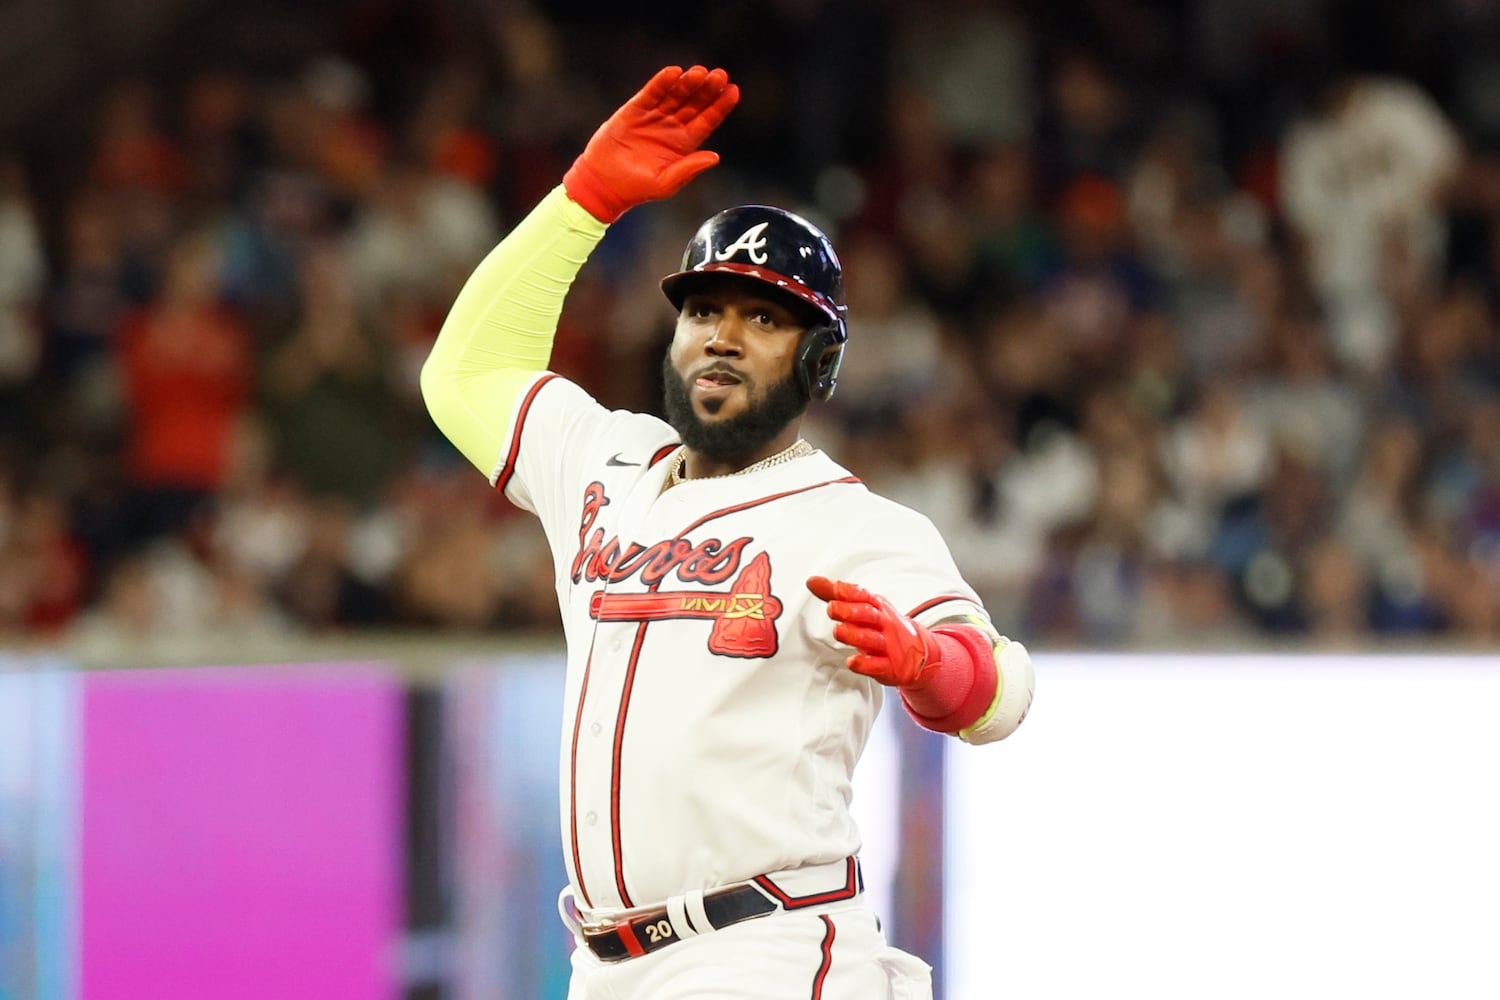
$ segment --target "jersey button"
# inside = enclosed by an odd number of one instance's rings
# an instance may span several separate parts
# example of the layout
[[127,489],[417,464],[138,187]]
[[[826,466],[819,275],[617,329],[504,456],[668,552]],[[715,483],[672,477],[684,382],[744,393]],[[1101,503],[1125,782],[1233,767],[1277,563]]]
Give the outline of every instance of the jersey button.
[[585,817],[588,825],[592,826],[597,824],[597,813],[590,811]]
[[603,726],[598,722],[596,722],[591,725],[590,730],[592,734],[597,737],[602,733]]

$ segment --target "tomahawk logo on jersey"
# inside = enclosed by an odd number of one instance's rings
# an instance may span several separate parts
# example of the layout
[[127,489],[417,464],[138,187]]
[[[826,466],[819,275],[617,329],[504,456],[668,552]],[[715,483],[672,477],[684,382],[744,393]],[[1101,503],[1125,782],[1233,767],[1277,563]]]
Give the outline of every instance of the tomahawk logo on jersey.
[[[754,540],[745,536],[725,542],[713,536],[695,545],[682,538],[662,539],[645,546],[637,541],[622,546],[618,538],[606,539],[603,528],[589,532],[601,508],[609,502],[602,483],[594,482],[585,491],[579,550],[572,564],[572,582],[621,581],[637,576],[649,588],[646,594],[622,594],[596,590],[590,600],[590,616],[597,621],[659,621],[673,619],[705,620],[713,623],[707,642],[708,651],[725,656],[752,658],[772,656],[778,649],[775,621],[783,609],[780,601],[771,594],[771,564],[768,554],[760,551],[741,569],[744,551]],[[699,589],[661,590],[662,583],[672,577],[683,584],[711,588],[733,577],[727,590]]]

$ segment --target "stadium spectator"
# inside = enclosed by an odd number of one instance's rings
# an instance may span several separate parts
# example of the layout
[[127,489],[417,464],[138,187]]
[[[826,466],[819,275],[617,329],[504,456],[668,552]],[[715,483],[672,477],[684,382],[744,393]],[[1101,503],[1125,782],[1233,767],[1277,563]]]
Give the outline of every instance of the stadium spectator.
[[160,299],[126,317],[120,331],[117,357],[124,389],[127,464],[132,490],[131,529],[140,540],[184,529],[193,515],[211,502],[224,481],[237,424],[246,414],[254,387],[250,336],[241,321],[217,299],[219,254],[206,235],[194,233],[178,239],[169,258]]

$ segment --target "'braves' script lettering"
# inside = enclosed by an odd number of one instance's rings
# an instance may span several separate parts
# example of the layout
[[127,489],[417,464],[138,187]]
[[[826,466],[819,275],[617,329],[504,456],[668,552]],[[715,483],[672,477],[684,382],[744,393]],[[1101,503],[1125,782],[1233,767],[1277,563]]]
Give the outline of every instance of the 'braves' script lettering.
[[723,582],[737,573],[745,546],[752,540],[743,536],[726,543],[717,538],[707,538],[695,545],[681,537],[660,540],[647,546],[633,542],[623,546],[618,538],[606,538],[604,529],[593,527],[601,509],[610,502],[601,483],[590,484],[585,493],[579,533],[580,546],[570,571],[573,582],[595,581],[619,582],[637,574],[646,586],[655,586],[673,572],[680,581],[714,585]]

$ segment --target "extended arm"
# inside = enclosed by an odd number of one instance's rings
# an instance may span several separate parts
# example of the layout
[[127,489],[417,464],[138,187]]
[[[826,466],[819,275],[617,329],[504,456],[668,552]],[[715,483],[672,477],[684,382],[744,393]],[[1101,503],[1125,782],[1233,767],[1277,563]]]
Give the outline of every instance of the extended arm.
[[492,474],[521,391],[547,364],[566,292],[610,223],[634,205],[670,196],[719,159],[715,153],[697,148],[721,122],[739,99],[724,70],[664,68],[600,127],[557,187],[482,262],[461,291],[421,372],[422,394],[435,423],[477,469]]
[[1030,659],[1023,645],[1000,636],[981,621],[946,621],[928,629],[897,610],[889,601],[853,583],[814,576],[806,582],[814,595],[827,602],[827,613],[835,622],[834,637],[857,650],[846,661],[849,669],[898,689],[909,713],[924,728],[956,735],[972,744],[1001,740],[1019,726],[1030,706],[1035,681]]

